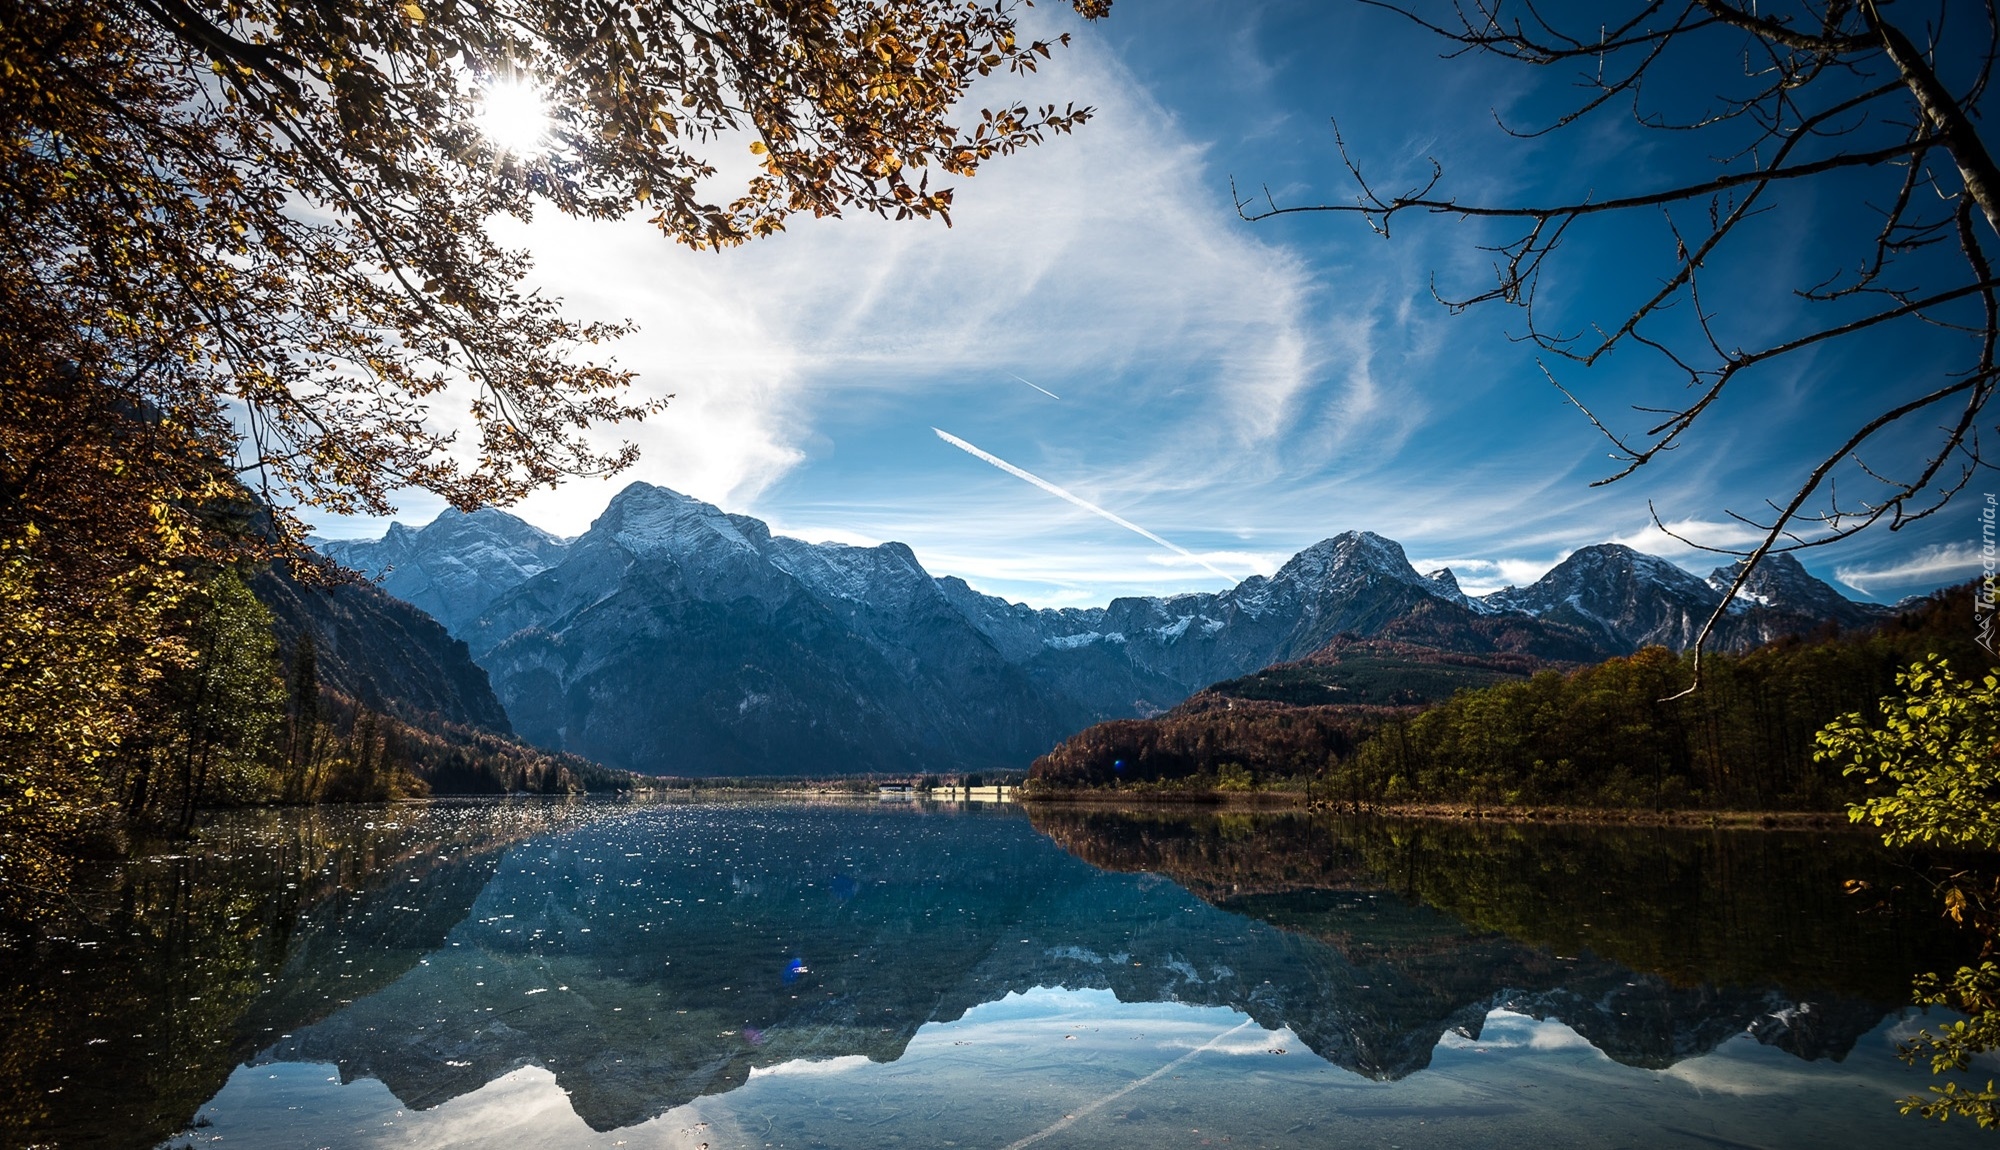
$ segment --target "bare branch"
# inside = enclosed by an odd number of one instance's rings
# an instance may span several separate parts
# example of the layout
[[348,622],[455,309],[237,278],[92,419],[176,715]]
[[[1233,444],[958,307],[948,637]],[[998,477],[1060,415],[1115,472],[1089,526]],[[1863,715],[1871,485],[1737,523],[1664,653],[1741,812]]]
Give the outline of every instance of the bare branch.
[[[1686,168],[1648,189],[1606,197],[1587,187],[1529,202],[1482,202],[1442,193],[1444,165],[1434,157],[1422,187],[1394,196],[1372,185],[1336,125],[1336,146],[1357,194],[1346,204],[1235,203],[1246,221],[1313,213],[1354,214],[1383,236],[1405,211],[1518,225],[1511,238],[1481,244],[1495,258],[1488,286],[1454,297],[1432,286],[1433,296],[1456,312],[1494,301],[1522,308],[1528,326],[1508,338],[1537,346],[1541,373],[1611,447],[1619,468],[1595,484],[1614,483],[1686,442],[1742,377],[1777,363],[1924,324],[1904,374],[1882,382],[1883,407],[1859,414],[1840,448],[1801,471],[1795,486],[1754,517],[1725,512],[1760,533],[1751,549],[1712,548],[1742,557],[1731,598],[1767,554],[1836,542],[1879,523],[1894,531],[1935,513],[1983,466],[1979,431],[2000,374],[2000,288],[1980,237],[2000,235],[2000,171],[1979,132],[1979,104],[2000,58],[2000,9],[1989,0],[1978,39],[1962,43],[1946,35],[1946,5],[1921,32],[1894,24],[1883,0],[1848,0],[1781,11],[1745,0],[1661,0],[1635,5],[1608,26],[1566,30],[1530,2],[1453,0],[1439,19],[1386,0],[1363,0],[1406,18],[1444,40],[1447,54],[1485,52],[1532,67],[1579,63],[1581,97],[1544,126],[1526,131],[1493,117],[1510,138],[1538,138],[1571,128],[1619,100],[1640,130],[1699,133],[1715,166],[1694,179]],[[1544,315],[1540,279],[1587,258],[1563,246],[1580,220],[1652,208],[1666,209],[1664,268],[1614,319]],[[1864,205],[1876,217],[1869,226],[1819,238],[1824,247],[1859,249],[1828,273],[1768,290],[1799,307],[1746,347],[1728,334],[1745,303],[1710,305],[1717,268],[1733,274],[1732,294],[1765,256],[1779,208],[1809,197]],[[1642,434],[1618,429],[1571,379],[1558,380],[1546,356],[1592,368],[1621,345],[1644,349],[1682,391],[1669,403],[1635,395],[1631,408],[1649,418]],[[1695,114],[1648,107],[1648,92],[1688,100],[1684,78],[1660,73],[1710,50],[1740,59],[1745,91],[1716,95]],[[1958,407],[1919,448],[1860,453],[1885,430],[1951,401]],[[1713,635],[1728,598],[1695,640],[1696,660]],[[1703,232],[1676,206],[1701,203],[1709,215]]]

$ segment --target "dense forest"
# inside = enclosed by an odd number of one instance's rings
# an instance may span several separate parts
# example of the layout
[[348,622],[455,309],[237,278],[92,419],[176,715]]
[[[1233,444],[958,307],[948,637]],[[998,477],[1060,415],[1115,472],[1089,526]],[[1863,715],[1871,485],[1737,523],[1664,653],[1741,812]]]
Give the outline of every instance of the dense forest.
[[[398,718],[323,682],[312,632],[301,632],[289,653],[280,651],[270,612],[251,590],[245,562],[176,571],[177,594],[164,600],[160,630],[173,647],[151,676],[132,678],[116,644],[94,645],[92,634],[44,633],[34,640],[70,643],[103,665],[101,680],[73,685],[69,691],[118,691],[114,718],[88,742],[70,745],[50,738],[51,726],[40,722],[65,696],[60,684],[24,683],[38,693],[15,708],[0,697],[0,709],[13,720],[0,726],[0,752],[8,763],[0,784],[0,925],[33,919],[63,906],[76,860],[119,851],[135,836],[187,836],[205,809],[247,805],[378,801],[440,793],[571,793],[631,786],[629,776],[573,756],[549,754],[511,739],[435,716]],[[7,629],[0,656],[23,659],[32,619]]]
[[1545,670],[1528,678],[1460,691],[1433,708],[1307,705],[1233,696],[1225,683],[1157,719],[1102,724],[1074,737],[1034,764],[1031,789],[1045,794],[1081,788],[1214,791],[1312,781],[1323,796],[1354,807],[1402,803],[1736,809],[1835,809],[1859,794],[1838,765],[1815,762],[1815,734],[1847,713],[1867,711],[1896,690],[1896,674],[1929,655],[1938,655],[1963,672],[1983,670],[1994,663],[1973,641],[1971,587],[1944,592],[1868,631],[1791,637],[1741,655],[1707,655],[1699,691],[1676,698],[1693,680],[1693,657],[1655,648],[1572,671]]
[[1355,756],[1369,737],[1409,709],[1351,705],[1292,706],[1268,700],[1228,699],[1202,696],[1153,719],[1107,721],[1091,727],[1067,740],[1033,764],[1025,792],[1032,795],[1088,788],[1110,788],[1142,794],[1249,790],[1277,779],[1321,777]]

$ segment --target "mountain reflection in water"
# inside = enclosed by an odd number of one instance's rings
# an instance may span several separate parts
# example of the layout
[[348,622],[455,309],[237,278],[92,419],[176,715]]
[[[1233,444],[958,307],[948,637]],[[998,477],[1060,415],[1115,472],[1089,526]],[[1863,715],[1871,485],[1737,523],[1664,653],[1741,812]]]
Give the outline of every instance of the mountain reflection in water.
[[[1520,1017],[1544,1045],[1571,1031],[1622,1065],[1665,1071],[1743,1034],[1803,1061],[1841,1059],[1906,1001],[1910,975],[1963,957],[1913,870],[1860,835],[1459,825],[1333,819],[821,804],[640,805],[536,802],[231,815],[216,822],[194,852],[133,862],[108,876],[91,920],[6,964],[0,1129],[26,1144],[148,1146],[184,1130],[218,1091],[303,1090],[290,1068],[330,1064],[341,1083],[373,1078],[414,1112],[545,1074],[590,1130],[617,1131],[745,1085],[756,1071],[897,1061],[916,1041],[1001,1017],[1052,988],[1107,994],[1090,1026],[1111,1030],[1122,1004],[1170,1003],[1255,1046],[1292,1040],[1365,1081],[1398,1082],[1482,1036],[1496,1010]],[[1378,1122],[1491,1120],[1520,1108],[1511,1097],[1356,1102],[1346,1116]],[[994,1089],[1018,1098],[1051,1079],[1039,1062]],[[305,1092],[295,1132],[312,1131],[317,1094]],[[1880,903],[1843,894],[1846,879],[1868,879]],[[1919,1139],[1954,1133],[1896,1118]],[[1155,1031],[1181,1023],[1141,1012]]]

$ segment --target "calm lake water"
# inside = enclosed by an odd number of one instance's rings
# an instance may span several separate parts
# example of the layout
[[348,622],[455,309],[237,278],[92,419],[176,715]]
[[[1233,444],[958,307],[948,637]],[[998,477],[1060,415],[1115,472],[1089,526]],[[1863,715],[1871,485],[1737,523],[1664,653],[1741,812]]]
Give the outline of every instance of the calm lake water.
[[1929,1020],[1906,1009],[1910,975],[1965,958],[1912,863],[1849,834],[1469,825],[895,804],[636,804],[523,801],[231,814],[209,825],[198,845],[106,872],[85,924],[29,953],[0,954],[0,1137],[16,1145],[76,1147],[1147,1147],[1837,1147],[1986,1145],[1990,1134],[1898,1116],[1893,1100],[1933,1081],[1895,1058],[1895,1044]]

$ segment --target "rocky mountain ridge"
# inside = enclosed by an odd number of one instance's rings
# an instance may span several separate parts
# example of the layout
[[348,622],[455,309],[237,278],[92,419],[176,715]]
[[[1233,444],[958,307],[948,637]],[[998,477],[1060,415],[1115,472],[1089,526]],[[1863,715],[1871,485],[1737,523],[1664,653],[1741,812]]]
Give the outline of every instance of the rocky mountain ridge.
[[[1522,614],[1583,629],[1612,654],[1624,654],[1650,645],[1680,651],[1692,645],[1723,599],[1738,570],[1736,565],[1717,568],[1704,580],[1667,561],[1616,543],[1579,548],[1530,587],[1500,590],[1480,600],[1484,612]],[[1892,614],[1892,609],[1851,601],[1808,573],[1792,555],[1782,553],[1766,557],[1717,623],[1710,644],[1718,650],[1744,650],[1783,635],[1805,632],[1829,621],[1845,627],[1863,626]]]
[[313,635],[318,678],[322,683],[372,709],[426,729],[441,721],[503,736],[512,733],[505,710],[491,688],[486,672],[472,661],[466,645],[426,612],[365,582],[307,582],[296,578],[283,563],[260,572],[251,582],[252,591],[272,614],[273,630],[285,667],[291,667],[302,634]]
[[380,540],[315,541],[318,550],[338,563],[373,576],[384,591],[422,609],[456,635],[504,592],[561,561],[569,543],[505,512],[489,508],[467,513],[448,508],[422,529],[393,522]]
[[[1685,648],[1720,603],[1732,573],[1723,568],[1705,581],[1668,562],[1613,543],[1579,549],[1532,586],[1467,597],[1449,569],[1420,574],[1396,542],[1371,532],[1346,532],[1302,550],[1271,577],[1254,576],[1223,592],[1120,598],[1101,608],[1038,609],[979,592],[957,576],[932,577],[906,545],[815,544],[773,535],[764,522],[641,482],[625,488],[582,536],[562,541],[498,510],[447,514],[421,530],[395,525],[381,541],[327,544],[325,551],[434,613],[487,670],[516,730],[532,742],[630,769],[685,774],[798,773],[829,770],[943,770],[1017,765],[1094,720],[1160,713],[1209,684],[1323,653],[1357,637],[1552,664],[1592,661],[1654,644]],[[1734,650],[1831,622],[1856,626],[1887,610],[1848,601],[1785,555],[1769,559],[1719,623],[1713,645]]]

